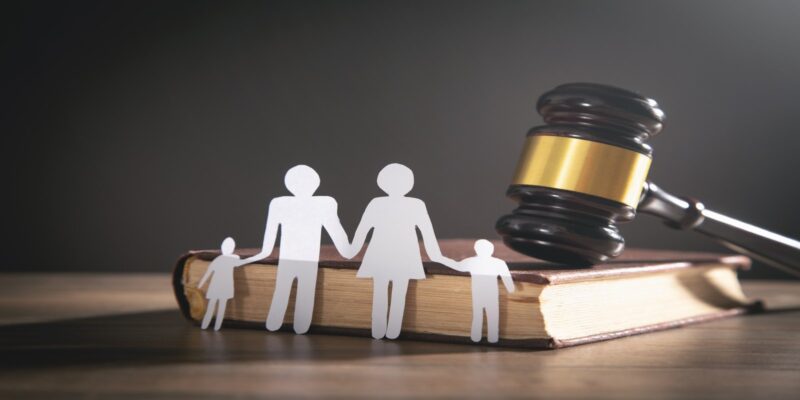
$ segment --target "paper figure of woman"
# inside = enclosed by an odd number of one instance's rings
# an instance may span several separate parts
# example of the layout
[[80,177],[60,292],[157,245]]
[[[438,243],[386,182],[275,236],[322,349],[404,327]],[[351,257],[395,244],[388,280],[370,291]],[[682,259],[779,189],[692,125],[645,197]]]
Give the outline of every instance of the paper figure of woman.
[[[388,196],[374,198],[367,206],[354,236],[352,247],[353,254],[361,250],[364,244],[369,230],[373,232],[361,265],[357,273],[358,278],[373,278],[372,336],[377,339],[385,337],[395,340],[400,334],[405,306],[407,288],[411,279],[426,279],[421,258],[417,230],[421,233],[425,250],[430,260],[450,266],[456,265],[455,261],[442,255],[425,205],[422,200],[405,196],[413,188],[414,180],[413,172],[406,166],[399,164],[389,164],[381,170],[377,179],[378,185]],[[391,303],[389,303],[389,292],[391,282]]]

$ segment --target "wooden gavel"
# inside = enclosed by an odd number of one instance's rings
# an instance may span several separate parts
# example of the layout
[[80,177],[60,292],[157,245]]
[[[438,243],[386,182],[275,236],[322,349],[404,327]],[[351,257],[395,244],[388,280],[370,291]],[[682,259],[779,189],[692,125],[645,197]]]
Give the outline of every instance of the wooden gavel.
[[537,108],[547,125],[532,128],[528,133],[523,152],[507,195],[518,203],[518,208],[497,220],[496,229],[508,246],[522,253],[553,262],[576,265],[592,265],[618,256],[624,250],[624,240],[616,224],[631,221],[638,211],[662,218],[669,227],[696,231],[715,239],[735,251],[747,255],[800,277],[800,242],[706,209],[700,201],[690,198],[673,196],[646,179],[652,159],[652,148],[644,142],[661,131],[664,114],[655,101],[633,92],[610,86],[585,83],[573,83],[559,86],[540,97]]

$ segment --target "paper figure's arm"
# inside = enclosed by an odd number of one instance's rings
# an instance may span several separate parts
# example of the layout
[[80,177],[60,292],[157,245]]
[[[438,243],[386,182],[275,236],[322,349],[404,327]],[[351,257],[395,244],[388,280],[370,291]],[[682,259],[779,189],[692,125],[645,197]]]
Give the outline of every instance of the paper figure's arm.
[[425,250],[430,260],[444,265],[455,270],[462,271],[461,268],[456,261],[442,255],[439,245],[434,232],[430,218],[424,203],[420,202],[421,206],[421,209],[417,225],[421,233]]
[[279,228],[280,225],[276,211],[275,200],[270,203],[266,224],[263,242],[261,251],[259,253],[244,260],[243,264],[251,263],[268,257],[273,251]]
[[333,201],[332,208],[324,220],[323,226],[332,240],[333,243],[339,253],[344,257],[350,259],[358,252],[353,253],[349,242],[347,234],[341,224],[338,214],[338,206],[334,199]]
[[215,268],[214,269],[213,260],[212,262],[209,266],[199,282],[197,288],[202,288],[206,281],[212,274]]
[[515,290],[510,272],[507,265],[504,261],[500,261],[498,264],[501,270],[499,275],[503,282],[506,289],[509,293],[513,293]]
[[248,257],[248,259],[237,259],[237,261],[233,263],[233,267],[235,268],[238,267],[251,263],[251,262]]
[[373,203],[371,201],[366,208],[363,214],[355,233],[354,234],[352,243],[350,246],[351,257],[356,255],[361,250],[365,243],[367,235],[373,227],[372,212]]
[[460,272],[469,272],[470,268],[462,262],[465,260],[459,261],[452,260],[446,257],[444,257],[447,261],[444,265],[450,268]]

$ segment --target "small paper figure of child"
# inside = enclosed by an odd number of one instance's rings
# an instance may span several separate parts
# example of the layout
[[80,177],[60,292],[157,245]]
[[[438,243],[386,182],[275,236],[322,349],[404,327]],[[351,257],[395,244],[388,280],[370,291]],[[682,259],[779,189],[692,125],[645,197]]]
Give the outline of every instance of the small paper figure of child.
[[497,280],[500,276],[508,293],[514,292],[514,285],[507,264],[503,260],[493,257],[494,247],[490,241],[483,239],[475,241],[474,248],[477,256],[461,260],[458,264],[460,270],[471,274],[473,317],[470,337],[472,341],[477,342],[481,341],[484,316],[485,311],[487,323],[488,342],[495,343],[499,340],[499,292]]
[[233,274],[234,268],[238,267],[247,263],[245,260],[241,260],[239,256],[234,254],[235,246],[235,242],[231,237],[227,237],[221,244],[221,254],[212,261],[198,284],[198,288],[202,288],[207,279],[211,278],[206,295],[208,302],[205,315],[201,325],[201,329],[206,329],[209,325],[214,313],[215,305],[217,310],[214,330],[219,330],[224,319],[225,311],[228,300],[234,297],[234,287]]

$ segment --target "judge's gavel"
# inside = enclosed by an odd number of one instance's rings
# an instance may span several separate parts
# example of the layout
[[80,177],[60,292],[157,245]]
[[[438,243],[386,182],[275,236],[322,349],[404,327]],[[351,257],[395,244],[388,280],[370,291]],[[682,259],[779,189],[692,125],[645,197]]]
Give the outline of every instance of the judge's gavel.
[[553,262],[583,266],[598,263],[618,256],[624,250],[624,241],[616,224],[633,220],[637,211],[661,217],[669,227],[696,231],[713,238],[730,248],[800,277],[800,242],[706,209],[700,201],[691,198],[673,196],[646,179],[652,159],[652,148],[645,142],[661,130],[664,114],[655,101],[633,92],[610,86],[585,83],[573,83],[559,86],[540,97],[537,108],[547,125],[532,128],[528,133],[523,152],[507,196],[518,202],[518,208],[497,220],[496,229],[508,246],[521,253]]

